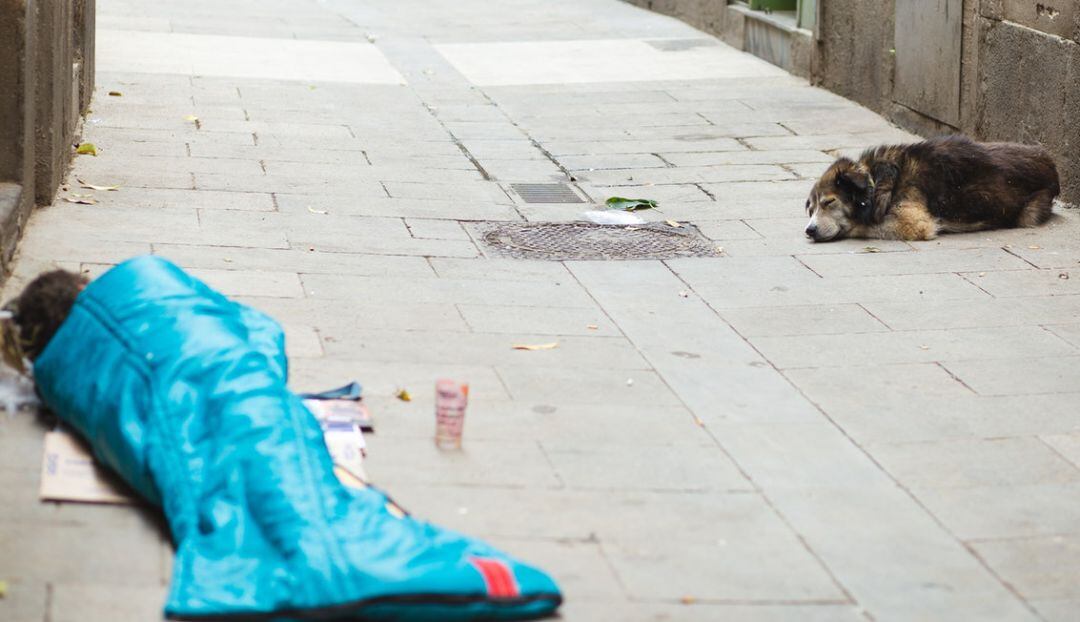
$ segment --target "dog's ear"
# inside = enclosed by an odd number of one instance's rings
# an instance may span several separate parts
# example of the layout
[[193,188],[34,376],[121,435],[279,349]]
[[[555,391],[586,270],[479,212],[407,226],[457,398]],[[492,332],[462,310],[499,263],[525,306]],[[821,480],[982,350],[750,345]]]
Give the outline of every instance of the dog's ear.
[[853,208],[853,217],[858,221],[864,224],[874,224],[880,222],[884,217],[884,209],[875,205],[872,179],[868,170],[854,162],[850,162],[848,166],[841,168],[837,176],[837,187],[849,195]]
[[870,186],[870,178],[868,172],[853,164],[843,168],[839,173],[837,179],[837,184],[843,189],[854,195],[864,194]]

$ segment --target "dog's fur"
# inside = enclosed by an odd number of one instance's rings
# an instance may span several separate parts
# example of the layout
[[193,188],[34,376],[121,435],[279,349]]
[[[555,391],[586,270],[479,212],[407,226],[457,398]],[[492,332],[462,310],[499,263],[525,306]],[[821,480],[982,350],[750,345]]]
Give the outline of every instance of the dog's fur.
[[14,322],[18,329],[19,339],[23,354],[32,361],[40,354],[68,316],[79,294],[88,282],[84,276],[63,270],[54,270],[40,275],[28,284],[18,297],[9,302],[4,308],[12,312]]
[[1052,202],[1059,192],[1059,180],[1055,163],[1046,150],[1040,147],[1011,143],[977,143],[961,136],[948,136],[908,145],[883,146],[866,150],[857,161],[842,157],[831,165],[815,185],[806,204],[810,219],[805,234],[818,243],[847,237],[913,240],[929,240],[941,233],[956,233],[998,228],[1031,227],[1045,223],[1052,215]]

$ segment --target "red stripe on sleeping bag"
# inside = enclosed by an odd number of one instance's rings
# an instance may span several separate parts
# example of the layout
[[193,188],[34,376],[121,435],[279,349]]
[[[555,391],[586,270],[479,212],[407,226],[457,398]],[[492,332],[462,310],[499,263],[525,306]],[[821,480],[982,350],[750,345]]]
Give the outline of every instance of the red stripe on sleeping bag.
[[496,598],[512,598],[520,595],[520,590],[508,566],[502,561],[491,559],[473,557],[469,560],[479,571],[483,577],[489,597]]

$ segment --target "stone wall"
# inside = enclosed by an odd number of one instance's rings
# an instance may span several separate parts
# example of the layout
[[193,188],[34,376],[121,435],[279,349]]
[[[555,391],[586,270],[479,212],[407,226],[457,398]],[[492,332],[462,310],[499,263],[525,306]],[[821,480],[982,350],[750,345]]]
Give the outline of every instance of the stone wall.
[[[815,37],[809,40],[813,49],[797,57],[793,72],[810,77],[811,81],[877,111],[904,128],[927,136],[960,131],[981,140],[1004,140],[1044,144],[1055,155],[1062,178],[1062,199],[1080,206],[1080,3],[1073,0],[963,0],[958,122],[946,123],[898,102],[895,90],[896,58],[895,46],[896,0],[821,0]],[[740,49],[746,49],[745,9],[728,4],[727,0],[626,0],[633,4],[678,17]]]
[[22,228],[34,205],[51,203],[58,187],[65,177],[79,129],[81,116],[87,109],[93,88],[93,60],[95,0],[56,1],[52,0],[0,0],[0,268],[6,268]]
[[1080,11],[1071,0],[1050,0],[1040,5],[1045,9],[1048,5],[1061,4],[1057,23],[1045,26],[1068,36],[1064,37],[1034,29],[1040,20],[1032,20],[1025,25],[1011,21],[1007,10],[1011,5],[1015,19],[1039,15],[1033,11],[1026,16],[1019,10],[1021,2],[984,1],[978,20],[978,59],[975,83],[978,94],[965,125],[977,137],[988,140],[1013,140],[1043,144],[1055,154],[1062,177],[1062,199],[1080,206]]

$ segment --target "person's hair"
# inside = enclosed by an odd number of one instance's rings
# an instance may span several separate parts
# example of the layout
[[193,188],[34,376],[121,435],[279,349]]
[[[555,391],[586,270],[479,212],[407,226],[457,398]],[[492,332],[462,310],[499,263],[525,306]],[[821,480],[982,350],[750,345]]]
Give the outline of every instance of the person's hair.
[[63,270],[56,270],[39,275],[24,288],[20,295],[5,305],[4,309],[11,311],[14,322],[18,329],[19,340],[24,355],[32,361],[40,355],[62,324],[67,318],[79,294],[89,281],[83,275]]

